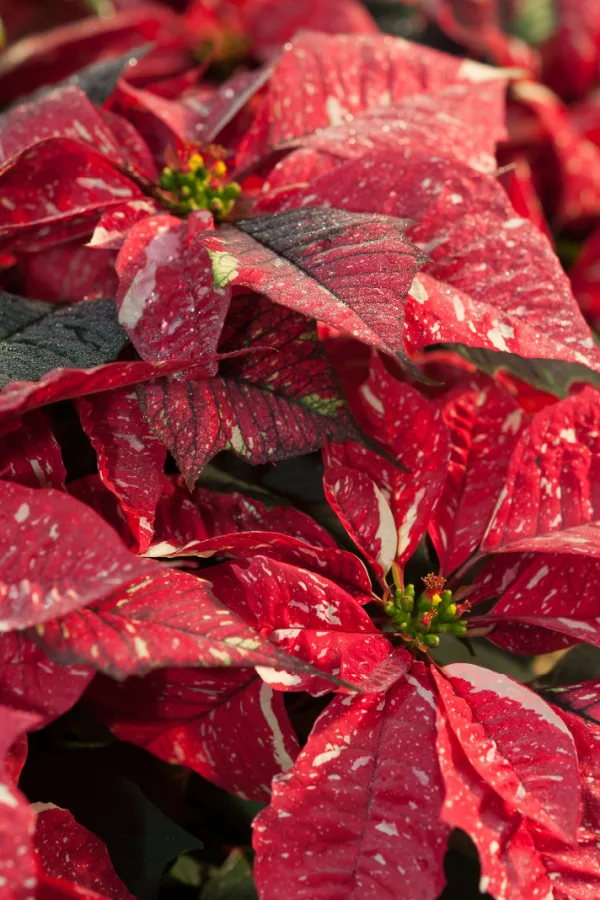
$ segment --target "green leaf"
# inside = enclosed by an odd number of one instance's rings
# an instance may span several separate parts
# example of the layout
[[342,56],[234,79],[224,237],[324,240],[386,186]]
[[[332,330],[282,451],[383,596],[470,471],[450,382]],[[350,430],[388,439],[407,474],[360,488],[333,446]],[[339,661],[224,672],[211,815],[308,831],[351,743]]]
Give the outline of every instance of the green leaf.
[[212,868],[210,880],[201,893],[199,900],[256,900],[257,895],[253,880],[251,866],[239,850],[234,850],[221,868]]
[[554,34],[556,27],[556,12],[554,0],[526,0],[517,6],[512,31],[515,35],[531,45],[536,46],[544,42]]
[[550,393],[560,398],[566,397],[572,384],[576,382],[582,382],[600,387],[600,374],[593,371],[584,365],[556,360],[523,358],[515,354],[459,345],[448,345],[482,371],[492,376],[500,370],[505,371],[520,378],[532,386]]

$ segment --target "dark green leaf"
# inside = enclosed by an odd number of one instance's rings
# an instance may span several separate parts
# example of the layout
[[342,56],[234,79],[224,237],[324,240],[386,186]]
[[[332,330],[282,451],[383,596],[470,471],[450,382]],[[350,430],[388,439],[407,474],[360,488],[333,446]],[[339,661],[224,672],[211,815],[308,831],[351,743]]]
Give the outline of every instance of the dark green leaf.
[[211,873],[210,880],[201,892],[199,900],[256,900],[257,896],[250,865],[239,850],[234,850],[220,869],[214,868]]
[[452,348],[482,371],[493,376],[497,371],[502,370],[518,377],[537,388],[563,398],[567,396],[571,385],[576,382],[584,382],[600,387],[600,374],[581,364],[545,359],[523,358],[515,354],[453,344]]
[[87,369],[116,359],[128,339],[117,319],[115,301],[111,298],[101,298],[76,304],[56,310],[54,306],[44,303],[38,303],[4,294],[0,299],[0,388],[14,381],[36,381],[52,369],[59,368]]

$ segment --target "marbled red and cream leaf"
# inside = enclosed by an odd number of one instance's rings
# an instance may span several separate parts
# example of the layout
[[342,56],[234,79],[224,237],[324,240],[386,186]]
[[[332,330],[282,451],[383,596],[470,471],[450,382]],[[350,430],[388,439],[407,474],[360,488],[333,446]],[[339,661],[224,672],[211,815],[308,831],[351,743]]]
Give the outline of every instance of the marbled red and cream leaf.
[[52,489],[34,489],[3,481],[0,488],[0,631],[6,632],[31,627],[110,596],[116,590],[123,588],[153,568],[151,564],[127,551],[112,528],[87,507],[65,493]]
[[254,819],[255,877],[262,900],[287,900],[291,895],[301,900],[330,900],[334,897],[362,898],[401,895],[435,900],[444,886],[443,857],[450,828],[439,820],[443,799],[443,786],[435,749],[437,715],[434,683],[425,667],[417,662],[411,674],[399,680],[385,693],[333,699],[318,719],[292,770],[274,779],[271,804]]
[[522,433],[512,455],[505,482],[482,544],[482,550],[487,552],[528,551],[541,551],[600,556],[600,494],[597,487],[600,482],[600,392],[588,386],[583,391],[544,409],[534,415],[528,427]]
[[252,669],[189,669],[165,669],[142,678],[131,678],[120,684],[108,679],[98,680],[87,697],[95,712],[111,729],[118,738],[141,746],[167,762],[186,766],[226,790],[248,799],[264,802],[269,801],[271,778],[291,767],[299,751],[299,745],[285,709],[283,694],[266,685]]
[[135,390],[123,388],[80,398],[77,404],[82,425],[97,454],[99,474],[105,486],[115,494],[138,545],[139,552],[143,553],[151,543],[154,531],[154,518],[157,505],[162,493],[164,467],[166,456],[165,448],[150,431],[142,415]]
[[537,694],[508,677],[471,664],[456,663],[445,667],[443,673],[434,670],[434,676],[450,725],[470,763],[477,772],[510,807],[538,824],[548,833],[567,843],[573,841],[578,825],[580,786],[575,746],[571,734],[555,711]]
[[465,380],[441,398],[442,419],[450,435],[450,459],[447,476],[441,497],[434,509],[428,529],[439,559],[441,572],[447,576],[464,563],[481,542],[504,484],[513,448],[527,421],[525,415],[508,393],[502,390],[490,380],[479,377]]

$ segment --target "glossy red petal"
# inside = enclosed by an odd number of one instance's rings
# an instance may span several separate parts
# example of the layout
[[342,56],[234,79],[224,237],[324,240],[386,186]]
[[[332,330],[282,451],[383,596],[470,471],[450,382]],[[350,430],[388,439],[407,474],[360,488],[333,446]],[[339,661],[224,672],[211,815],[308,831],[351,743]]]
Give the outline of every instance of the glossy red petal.
[[64,489],[66,473],[59,444],[56,439],[47,415],[40,410],[26,414],[18,428],[3,436],[0,451],[0,480],[5,481],[12,481],[30,488],[49,488]]
[[292,506],[278,506],[270,508],[255,498],[236,492],[222,493],[197,486],[191,495],[179,476],[164,479],[163,492],[157,508],[156,527],[156,541],[169,541],[180,546],[194,540],[198,541],[227,534],[253,531],[272,532],[297,539],[315,547],[337,549],[337,544],[326,529],[304,513]]
[[517,551],[530,550],[595,555],[600,555],[600,533],[597,526],[599,495],[597,470],[600,412],[600,393],[588,386],[581,393],[561,401],[537,413],[519,439],[509,465],[506,481],[482,545],[484,551]]
[[211,253],[216,286],[221,287],[230,282],[267,295],[272,300],[390,352],[403,355],[402,330],[406,297],[414,276],[425,260],[421,252],[406,240],[400,222],[386,216],[374,215],[366,216],[324,207],[292,210],[275,215],[240,221],[236,227],[224,226],[214,235],[207,235],[203,241]]
[[555,10],[556,28],[552,38],[545,48],[543,81],[568,101],[584,95],[595,84],[600,60],[600,12],[594,4],[582,3],[577,0],[558,0]]
[[68,810],[55,807],[43,809],[37,813],[35,823],[35,848],[39,864],[44,874],[51,877],[64,879],[81,888],[92,890],[111,900],[133,900],[133,896],[119,879],[114,870],[106,847],[98,837],[78,823]]
[[[87,236],[105,210],[119,206],[125,201],[143,197],[141,191],[133,181],[123,175],[92,148],[68,139],[50,139],[36,145],[0,175],[0,189],[4,198],[0,238],[1,246],[28,251],[33,251],[74,238]],[[66,173],[57,180],[56,171]]]
[[600,559],[574,558],[570,555],[539,554],[493,608],[489,616],[494,622],[522,624],[557,631],[575,641],[600,646],[600,605],[597,588],[600,571]]
[[282,694],[271,689],[250,669],[223,670],[167,669],[142,679],[129,679],[121,685],[106,680],[98,682],[90,695],[94,710],[119,738],[142,746],[160,758],[178,765],[184,765],[227,790],[243,797],[265,802],[269,801],[271,778],[292,766],[300,748],[286,713]]
[[[0,416],[8,418],[54,402],[78,397],[136,384],[155,378],[163,373],[180,370],[187,370],[190,365],[188,361],[175,360],[153,363],[138,361],[124,361],[95,366],[89,369],[63,368],[53,369],[36,381],[13,381],[0,391]],[[202,368],[203,375],[207,368]]]
[[481,893],[488,891],[495,897],[505,897],[509,900],[524,900],[528,898],[543,900],[554,895],[545,867],[535,849],[532,837],[521,816],[508,807],[472,766],[449,724],[446,715],[442,714],[438,717],[437,750],[445,793],[441,818],[449,826],[461,829],[471,837],[478,851],[482,872],[479,885]]
[[[387,662],[392,648],[387,638],[378,631],[359,602],[330,580],[303,569],[258,554],[246,563],[226,564],[211,568],[207,575],[216,596],[263,636],[282,649],[328,674],[335,675],[351,685],[372,691],[385,689],[388,684],[377,685],[378,671]],[[317,677],[260,670],[261,676],[271,685],[281,690],[306,691],[317,695],[331,691],[331,684]],[[407,660],[402,656],[393,681],[408,668]]]
[[311,546],[297,538],[268,531],[252,531],[226,534],[200,540],[194,540],[178,546],[167,541],[153,544],[145,554],[150,557],[175,559],[189,557],[209,558],[214,556],[225,557],[246,557],[257,554],[266,555],[273,559],[306,569],[331,580],[352,595],[364,599],[370,595],[371,585],[365,566],[356,555],[337,548]]
[[0,705],[27,712],[35,713],[39,719],[38,728],[46,724],[69,710],[79,699],[91,681],[94,674],[92,669],[81,666],[64,666],[54,663],[45,652],[18,631],[0,635]]
[[40,86],[57,81],[95,60],[117,55],[148,41],[163,40],[172,36],[176,21],[172,11],[164,8],[144,4],[141,8],[102,18],[90,17],[78,22],[30,36],[16,43],[4,54],[0,71],[0,96],[4,104],[10,102],[23,93],[28,93]]
[[144,219],[132,227],[128,232],[116,263],[119,280],[117,299],[120,320],[142,358],[148,361],[177,358],[195,360],[200,356],[215,354],[229,305],[229,291],[214,289],[209,255],[198,238],[203,231],[212,228],[212,215],[206,212],[192,214],[185,222],[166,214]]
[[121,161],[119,146],[98,112],[82,90],[68,86],[51,91],[41,99],[19,105],[4,114],[2,121],[3,142],[0,151],[0,170],[23,152],[48,139],[65,138],[91,145],[100,153],[117,162]]
[[552,708],[536,694],[508,677],[470,664],[458,663],[445,667],[444,674],[433,672],[450,725],[470,762],[477,772],[510,807],[537,823],[549,833],[568,843],[574,840],[579,817],[578,802],[580,791],[576,751],[570,732]]
[[184,572],[158,567],[150,574],[92,608],[79,610],[59,619],[38,625],[32,636],[51,657],[63,663],[83,663],[119,679],[166,666],[233,666],[272,665],[284,660],[294,662],[266,643],[236,615],[214,598],[209,582]]
[[26,295],[30,297],[54,303],[72,303],[93,298],[115,296],[118,284],[118,279],[114,267],[115,253],[108,250],[94,250],[83,246],[77,241],[34,253],[21,255],[19,259],[19,268],[23,275]]
[[595,329],[600,323],[600,229],[594,229],[581,248],[572,266],[569,270],[569,276],[574,294],[580,306],[583,313]]
[[435,752],[436,702],[430,674],[418,663],[410,676],[399,680],[387,693],[333,700],[318,720],[293,769],[274,780],[271,804],[254,820],[255,877],[262,900],[286,900],[292,895],[299,900],[332,900],[341,896],[371,898],[399,895],[434,900],[444,885],[442,861],[449,828],[438,820],[443,800],[443,786]]
[[566,711],[571,712],[585,720],[600,724],[600,679],[567,686],[549,689],[544,692],[545,698],[554,705]]
[[161,379],[139,388],[141,407],[152,429],[172,453],[189,486],[193,486],[207,462],[219,451],[227,449],[254,465],[301,455],[320,448],[326,441],[354,436],[357,431],[312,322],[295,313],[272,304],[264,298],[244,296],[234,302],[221,348],[223,352],[253,351],[225,364],[217,377],[201,380]]
[[561,229],[577,223],[584,223],[598,216],[600,209],[600,149],[589,140],[579,134],[570,118],[569,111],[552,91],[539,83],[522,80],[515,84],[513,97],[529,114],[534,116],[540,135],[551,148],[554,160],[558,163],[557,170],[549,184],[551,208],[555,226]]
[[448,434],[440,410],[420,395],[416,389],[393,378],[379,359],[372,363],[369,377],[358,389],[354,406],[359,420],[369,435],[399,460],[397,466],[363,447],[350,443],[329,445],[324,451],[326,497],[351,535],[382,578],[395,559],[401,567],[405,564],[423,536],[445,480],[449,454]]
[[148,571],[152,566],[127,551],[111,528],[85,506],[62,492],[44,489],[36,490],[12,483],[0,483],[0,631],[28,628],[109,596]]
[[13,744],[23,733],[37,724],[38,717],[28,712],[17,711],[0,706],[0,889],[7,900],[25,900],[32,897],[32,891],[36,886],[36,868],[32,845],[34,826],[34,816],[25,797],[14,787],[7,771],[6,759]]
[[534,224],[551,240],[551,233],[544,212],[540,198],[536,190],[531,166],[525,154],[516,154],[510,163],[508,170],[502,174],[500,179],[517,214],[522,217],[528,219]]
[[467,380],[458,385],[441,399],[442,418],[449,431],[451,452],[448,474],[440,499],[434,509],[429,531],[440,562],[441,573],[447,575],[462,565],[481,542],[505,481],[512,452],[519,435],[526,423],[526,417],[511,397],[488,380],[481,377]]
[[491,69],[386,35],[345,36],[340,34],[333,36],[304,31],[285,48],[269,83],[267,96],[240,150],[238,165],[247,166],[275,148],[322,128],[338,124],[367,109],[394,105],[404,98],[420,92],[434,93],[453,83],[503,79],[503,75]]
[[126,235],[130,228],[150,216],[155,216],[161,212],[160,207],[156,201],[147,198],[132,200],[112,208],[103,214],[95,227],[91,238],[87,243],[86,247],[110,250],[119,250],[123,245]]
[[[371,152],[400,153],[408,155],[416,148],[421,153],[455,159],[481,172],[493,174],[497,167],[495,152],[497,143],[507,137],[504,125],[505,85],[501,79],[484,82],[466,82],[451,85],[433,94],[419,93],[404,98],[394,105],[370,108],[349,118],[300,138],[295,142],[305,148],[333,156],[337,161],[361,158]],[[273,212],[277,211],[276,203],[266,205],[261,202],[259,208]]]
[[103,482],[118,498],[128,523],[139,547],[139,552],[144,552],[151,542],[154,531],[153,525],[156,508],[162,492],[164,467],[166,456],[166,449],[151,433],[142,415],[135,390],[122,388],[80,399],[77,403],[82,425],[97,454],[99,472]]
[[267,58],[282,45],[293,38],[300,29],[309,28],[319,32],[339,34],[376,34],[378,30],[375,23],[365,8],[356,0],[304,0],[282,7],[278,0],[258,0],[241,7],[245,17],[245,24],[252,36],[254,52]]
[[360,213],[379,213],[415,220],[406,230],[406,238],[425,252],[430,260],[417,275],[407,299],[404,320],[405,341],[414,350],[445,341],[517,353],[526,357],[555,358],[600,367],[600,356],[572,295],[569,283],[547,238],[530,222],[517,216],[498,181],[452,160],[401,149],[396,155],[380,154],[349,161],[291,193],[283,208],[315,206],[326,203]]

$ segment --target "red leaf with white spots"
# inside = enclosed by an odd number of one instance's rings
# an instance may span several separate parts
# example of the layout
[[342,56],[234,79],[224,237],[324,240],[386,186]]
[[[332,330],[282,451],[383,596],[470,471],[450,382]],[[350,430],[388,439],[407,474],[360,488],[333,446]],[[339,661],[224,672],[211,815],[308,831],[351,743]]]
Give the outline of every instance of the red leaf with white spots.
[[117,297],[119,319],[141,356],[148,361],[177,358],[192,360],[215,353],[229,305],[229,290],[215,291],[211,270],[209,255],[197,236],[212,226],[212,214],[199,211],[183,221],[167,214],[144,219],[129,230],[117,260],[116,266],[120,282]]
[[32,636],[51,657],[62,663],[83,663],[117,678],[144,673],[154,668],[170,666],[216,666],[291,665],[294,669],[294,660],[262,641],[259,635],[213,596],[209,582],[184,572],[156,567],[146,576],[99,604],[73,612],[62,618],[37,626]]
[[288,190],[293,195],[299,186],[307,185],[320,175],[330,171],[340,164],[340,160],[328,153],[321,153],[309,148],[302,148],[290,151],[273,166],[262,186],[262,191],[258,196],[253,209],[263,212],[279,211],[280,207],[279,193],[285,198]]
[[106,17],[87,17],[77,22],[27,37],[13,45],[3,56],[3,63],[0,75],[0,95],[3,103],[8,103],[25,92],[29,93],[39,87],[66,77],[91,62],[119,55],[148,41],[163,41],[172,37],[176,20],[171,10],[145,4],[141,7]]
[[[225,136],[219,137],[220,133],[231,123],[235,121],[237,115],[249,104],[242,116],[242,122],[246,125],[251,118],[250,105],[254,96],[270,75],[270,66],[267,64],[257,69],[249,70],[243,67],[237,68],[224,82],[209,90],[205,84],[199,90],[186,92],[185,96],[180,96],[182,109],[181,115],[187,127],[179,136],[186,143],[186,130],[188,134],[187,140],[205,145],[215,142],[231,146],[231,138],[237,143],[236,137],[246,132],[243,126],[239,132],[235,123],[233,135],[229,129]],[[152,106],[150,111],[161,113]]]
[[0,634],[0,705],[37,714],[39,718],[39,727],[46,724],[69,710],[78,701],[93,677],[93,670],[80,666],[64,666],[56,664],[35,644],[21,633]]
[[[576,638],[550,630],[548,628],[531,625],[516,620],[516,622],[503,622],[495,623],[492,630],[486,635],[487,640],[510,653],[532,656],[551,653],[571,647],[578,642]],[[469,622],[475,628],[479,625],[481,620],[473,618]]]
[[254,52],[264,57],[268,58],[300,30],[309,26],[313,31],[340,34],[377,34],[377,26],[362,4],[356,0],[304,0],[282,7],[278,0],[256,0],[252,2],[241,5],[246,27],[252,36]]
[[536,190],[532,169],[525,154],[515,154],[511,160],[510,168],[500,176],[500,180],[507,193],[515,211],[519,216],[528,219],[540,229],[549,239],[551,234],[544,212],[540,198]]
[[[600,367],[600,356],[570,290],[569,282],[545,236],[529,221],[516,216],[508,198],[497,180],[452,160],[400,149],[395,155],[377,153],[344,164],[290,193],[280,210],[326,204],[358,213],[383,214],[415,220],[406,230],[406,238],[425,252],[430,259],[418,274],[407,297],[404,318],[404,338],[409,347],[418,350],[433,343],[454,342],[535,357],[579,362],[594,368]],[[339,329],[343,326],[321,317]]]
[[572,737],[563,722],[546,702],[533,692],[506,676],[469,664],[456,663],[446,667],[443,674],[433,672],[451,727],[471,764],[477,772],[510,807],[538,824],[550,834],[568,843],[573,841],[578,824],[578,800],[580,793],[576,751]]
[[537,558],[535,553],[508,553],[493,557],[487,560],[477,572],[469,593],[469,599],[472,605],[501,597],[519,578],[524,571],[528,568],[529,564]]
[[484,534],[505,481],[512,450],[526,422],[525,416],[512,398],[489,380],[480,377],[463,381],[441,399],[442,418],[449,431],[451,452],[447,478],[439,501],[435,507],[429,529],[440,564],[441,572],[447,575],[462,565],[479,544]]
[[473,3],[468,0],[417,0],[417,4],[429,16],[434,19],[440,29],[456,43],[467,49],[474,56],[488,59],[497,65],[514,67],[520,70],[532,69],[535,74],[539,68],[538,54],[536,50],[510,32],[519,30],[514,20],[518,4],[511,3],[505,7],[500,0],[477,0]]
[[326,498],[382,579],[395,559],[401,567],[405,564],[422,538],[446,477],[449,452],[448,435],[440,410],[420,395],[416,389],[393,378],[379,359],[372,363],[369,378],[357,389],[353,406],[359,421],[368,433],[397,459],[401,466],[396,466],[366,448],[350,443],[329,445],[324,452]]
[[230,282],[267,295],[270,299],[308,317],[314,318],[389,352],[404,355],[402,332],[406,296],[416,273],[426,260],[421,251],[406,240],[400,222],[390,217],[377,215],[365,216],[325,207],[292,210],[275,215],[240,221],[236,227],[224,226],[214,235],[208,233],[203,242],[210,251],[217,289]]
[[188,485],[193,486],[205,465],[219,451],[227,449],[254,465],[293,457],[319,449],[326,441],[354,436],[358,431],[337,384],[323,347],[317,337],[314,323],[295,313],[272,304],[264,298],[249,295],[235,299],[220,350],[227,352],[249,349],[256,351],[225,362],[215,378],[191,381],[162,379],[140,387],[138,392],[142,409],[152,429],[172,453]]
[[[493,174],[496,169],[495,151],[497,143],[507,137],[504,126],[505,84],[501,79],[486,82],[454,84],[434,94],[418,94],[404,98],[397,104],[368,110],[297,140],[301,146],[330,155],[340,160],[360,158],[371,152],[404,153],[408,154],[416,147],[423,153],[456,159],[478,171]],[[260,207],[276,213],[277,206],[265,207],[261,202]]]
[[575,260],[569,271],[569,276],[574,294],[584,314],[593,327],[597,329],[600,322],[600,229],[595,229],[587,239],[579,251]]
[[600,575],[600,559],[575,558],[571,555],[539,554],[512,585],[485,618],[493,622],[523,624],[556,631],[571,638],[571,644],[577,641],[600,646],[600,604],[597,587]]
[[583,719],[600,725],[600,679],[562,687],[550,689],[543,692],[546,699],[555,706],[579,716]]
[[556,27],[554,35],[544,50],[544,62],[543,81],[569,101],[584,95],[596,83],[600,56],[600,12],[596,4],[582,3],[577,0],[559,0],[555,5]]
[[560,711],[559,715],[573,737],[577,751],[582,795],[582,813],[574,847],[558,847],[543,835],[534,835],[536,846],[548,871],[556,900],[594,900],[600,888],[600,729],[595,725],[580,720],[574,715]]
[[137,549],[137,543],[127,523],[125,515],[116,495],[105,486],[97,473],[70,482],[67,488],[69,494],[92,509],[106,522],[111,525],[127,548],[134,551]]
[[6,760],[12,745],[24,732],[37,724],[38,718],[30,713],[17,711],[0,706],[0,888],[3,896],[10,900],[29,900],[36,885],[36,869],[32,846],[34,826],[34,817],[24,796],[14,788],[8,773]]
[[597,521],[600,516],[600,495],[598,491],[600,480],[600,393],[588,386],[582,392],[538,412],[520,437],[512,455],[505,484],[482,545],[484,552],[530,550],[592,555],[600,555],[600,532]]
[[[383,672],[384,683],[379,685],[377,672],[388,660],[392,648],[388,639],[378,631],[358,601],[330,580],[303,569],[258,554],[245,564],[241,562],[211,568],[206,574],[216,596],[264,637],[293,656],[313,665],[324,673],[337,676],[347,683],[370,691],[386,689],[389,672]],[[307,691],[317,695],[330,692],[331,684],[318,677],[261,670],[260,675],[271,685],[281,690]],[[409,667],[403,655],[396,669],[390,668],[394,680]]]
[[106,847],[98,837],[78,823],[67,809],[54,808],[44,808],[38,812],[35,822],[35,849],[38,862],[44,875],[67,880],[77,887],[92,890],[111,900],[133,900],[133,896],[116,875]]
[[[102,156],[93,149],[66,138],[48,140],[38,144],[0,175],[0,188],[4,200],[0,230],[0,240],[3,247],[12,250],[35,251],[45,246],[87,235],[104,212],[123,203],[143,196],[136,184],[120,173]],[[56,171],[67,172],[69,177],[56,178]]]
[[35,488],[51,488],[64,489],[64,485],[66,473],[59,445],[55,437],[46,414],[40,410],[26,414],[18,428],[3,436],[0,448],[0,481],[13,481],[25,486]]
[[147,561],[138,559],[125,549],[111,527],[79,502],[65,494],[54,490],[35,490],[5,481],[0,486],[0,631],[23,629],[63,614],[84,605],[101,600],[152,568]]
[[110,209],[102,215],[95,227],[91,238],[85,246],[93,249],[118,250],[122,247],[126,235],[130,228],[147,218],[159,214],[161,209],[157,202],[149,198],[132,200]]
[[511,809],[478,773],[472,765],[448,723],[447,716],[442,713],[438,716],[437,753],[442,774],[445,795],[441,818],[449,826],[461,829],[471,837],[478,851],[482,872],[479,886],[481,892],[489,891],[493,897],[520,900],[547,900],[554,895],[546,870],[535,849],[532,837],[522,817]]
[[308,545],[304,540],[270,531],[232,532],[205,539],[193,540],[186,544],[177,546],[167,541],[151,545],[146,555],[150,557],[175,559],[189,557],[209,558],[214,557],[247,557],[251,555],[267,555],[272,559],[303,568],[329,579],[355,597],[362,598],[361,602],[366,602],[366,597],[370,599],[371,585],[365,566],[357,556],[341,549]]
[[162,493],[163,475],[166,452],[163,446],[150,432],[141,413],[135,390],[122,388],[78,400],[78,409],[83,427],[97,453],[99,473],[103,482],[118,498],[128,523],[139,547],[139,552],[144,552],[151,543],[154,530],[153,526],[156,507]]
[[118,738],[140,745],[167,762],[184,765],[227,790],[243,797],[265,802],[269,801],[271,778],[291,767],[299,751],[298,742],[287,716],[282,694],[274,691],[250,669],[225,670],[167,669],[142,679],[130,678],[122,684],[106,681],[97,682],[88,697],[92,702],[94,711],[111,729]]
[[436,704],[431,676],[422,665],[416,664],[411,675],[399,680],[386,694],[371,694],[350,698],[335,698],[319,718],[293,769],[274,780],[272,803],[254,820],[255,873],[257,886],[263,900],[286,900],[290,897],[329,900],[342,896],[369,900],[387,895],[436,899],[444,885],[443,858],[449,828],[438,820],[443,800],[443,788],[435,750]]
[[584,723],[568,713],[559,712],[557,716],[576,746],[582,796],[582,815],[573,846],[562,844],[546,832],[521,817],[499,798],[471,765],[443,714],[438,721],[438,751],[446,792],[442,818],[448,823],[465,831],[473,840],[478,850],[482,867],[481,891],[489,891],[494,897],[520,898],[593,900],[598,890],[600,865],[598,820],[600,773],[598,765],[598,751],[600,731],[596,726]]
[[[60,368],[52,369],[36,381],[14,380],[0,391],[0,416],[13,417],[20,413],[56,402],[136,384],[156,378],[160,374],[191,368],[189,361],[174,360],[169,362],[150,363],[139,361],[129,361],[109,363],[86,369],[68,368]],[[200,371],[196,365],[193,371]],[[202,374],[207,370],[203,367]]]
[[67,86],[48,92],[42,99],[18,105],[2,116],[2,144],[0,148],[0,170],[4,168],[19,155],[37,144],[50,139],[65,138],[91,145],[97,151],[118,163],[122,161],[119,145],[103,121],[98,111],[88,99],[84,92],[77,87]]
[[340,124],[367,109],[391,106],[416,93],[435,93],[454,83],[504,79],[502,74],[470,61],[465,61],[401,39],[378,34],[353,37],[342,35],[331,36],[314,32],[303,32],[285,49],[269,83],[266,98],[240,149],[238,165],[245,167],[276,148],[327,126]]
[[114,267],[115,253],[105,250],[96,250],[81,246],[78,241],[30,254],[22,254],[19,259],[19,267],[22,272],[27,296],[53,303],[70,303],[101,297],[110,297],[115,295],[119,283]]
[[552,157],[556,162],[549,185],[551,210],[553,214],[553,224],[560,229],[581,222],[588,222],[591,217],[596,218],[600,210],[600,149],[576,131],[568,109],[551,90],[539,83],[522,80],[515,83],[512,92],[513,100],[519,103],[524,111],[534,118],[536,137],[546,141],[552,149]]
[[18,737],[12,745],[9,750],[5,760],[6,780],[12,787],[16,788],[26,761],[28,752],[28,745],[27,734],[25,733]]
[[156,540],[173,542],[180,546],[194,540],[198,541],[223,535],[256,531],[270,532],[300,540],[315,547],[338,549],[335,541],[325,529],[306,514],[291,506],[279,506],[270,508],[254,498],[235,492],[225,494],[198,486],[191,495],[180,477],[174,476],[163,480],[163,492],[157,509],[156,528]]

